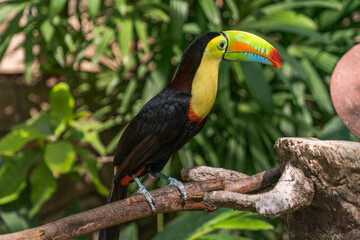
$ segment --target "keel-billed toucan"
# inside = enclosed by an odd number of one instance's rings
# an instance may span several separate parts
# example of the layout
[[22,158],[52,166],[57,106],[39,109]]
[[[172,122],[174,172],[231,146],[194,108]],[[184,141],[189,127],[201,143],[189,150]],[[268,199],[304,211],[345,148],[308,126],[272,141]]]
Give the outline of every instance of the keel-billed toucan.
[[[222,60],[251,61],[267,64],[279,68],[281,64],[279,54],[271,44],[257,36],[243,31],[224,31],[220,33],[212,32],[200,36],[191,43],[183,54],[180,65],[172,82],[164,89],[144,105],[140,111],[129,124],[123,133],[116,150],[114,158],[115,174],[107,203],[125,198],[127,187],[130,181],[135,180],[139,185],[139,190],[147,199],[153,211],[155,211],[153,198],[141,184],[138,178],[147,173],[166,179],[179,188],[185,201],[186,197],[185,190],[181,182],[161,174],[160,172],[172,155],[176,152],[202,129],[215,100],[217,92],[219,64]],[[118,239],[119,225],[100,231],[100,239]]]

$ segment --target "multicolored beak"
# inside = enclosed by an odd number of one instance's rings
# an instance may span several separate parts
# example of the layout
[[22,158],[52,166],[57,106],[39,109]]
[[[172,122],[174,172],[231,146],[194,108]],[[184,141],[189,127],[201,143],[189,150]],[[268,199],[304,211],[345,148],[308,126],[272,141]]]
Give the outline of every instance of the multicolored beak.
[[227,49],[223,57],[225,60],[234,61],[248,61],[257,62],[274,66],[275,68],[279,69],[281,65],[281,60],[279,55],[276,49],[269,43],[263,39],[253,34],[247,32],[231,30],[232,31],[223,31],[222,33],[226,38],[228,42]]

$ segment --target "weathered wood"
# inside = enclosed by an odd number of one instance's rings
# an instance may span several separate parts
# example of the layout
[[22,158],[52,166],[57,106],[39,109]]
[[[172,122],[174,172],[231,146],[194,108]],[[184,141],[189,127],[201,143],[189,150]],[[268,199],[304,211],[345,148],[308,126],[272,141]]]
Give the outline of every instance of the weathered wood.
[[[151,210],[143,195],[135,195],[120,201],[115,202],[90,210],[61,219],[32,229],[0,236],[0,240],[10,240],[19,239],[23,240],[32,239],[54,239],[58,240],[63,239],[72,239],[94,231],[102,229],[113,225],[130,221],[152,215]],[[210,211],[215,211],[217,208],[213,206],[205,205],[203,199],[206,192],[216,191],[226,189],[226,183],[224,178],[215,179],[197,182],[185,183],[188,200],[184,205],[180,193],[176,187],[172,186],[150,191],[150,193],[155,199],[156,213],[162,213],[193,210]],[[246,191],[254,191],[260,188],[276,182],[278,174],[277,171],[272,169],[267,173],[265,172],[245,178],[245,182],[251,186],[250,188],[246,187],[237,188],[233,185],[231,189],[243,192]],[[240,179],[236,184],[243,184]],[[261,183],[267,183],[266,185]]]

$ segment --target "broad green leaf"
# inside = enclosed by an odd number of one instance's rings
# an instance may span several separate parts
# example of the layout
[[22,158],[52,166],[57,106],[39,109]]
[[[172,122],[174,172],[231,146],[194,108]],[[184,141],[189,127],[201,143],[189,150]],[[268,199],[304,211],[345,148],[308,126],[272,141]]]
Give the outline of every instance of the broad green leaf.
[[340,10],[328,10],[321,12],[318,18],[319,25],[322,29],[331,27],[332,26],[340,22],[343,18],[347,17],[354,11],[360,7],[360,3],[359,1],[349,0],[343,0],[341,1],[342,7]]
[[269,84],[267,81],[263,71],[259,64],[245,62],[241,62],[241,67],[245,78],[245,82],[250,92],[258,102],[265,111],[271,111],[273,106],[272,104],[271,91]]
[[202,30],[201,30],[200,26],[196,23],[185,23],[182,28],[183,28],[183,32],[191,34],[200,34]]
[[[176,218],[165,225],[164,231],[156,234],[151,240],[164,240],[162,239],[171,240],[189,240],[189,239],[197,229],[207,222],[212,220],[215,217],[223,213],[229,211],[224,209],[220,209],[215,213],[211,214],[200,212],[193,212],[181,215]],[[173,233],[176,232],[176,234]]]
[[95,18],[98,14],[100,10],[101,2],[101,0],[87,0],[87,4],[89,13],[92,19],[94,20]]
[[114,35],[115,34],[113,30],[109,29],[106,29],[104,33],[103,33],[98,37],[94,39],[95,53],[93,57],[92,62],[94,64],[98,64],[99,61],[101,56],[103,55],[109,45],[110,40],[113,39]]
[[274,228],[272,225],[264,221],[256,219],[248,218],[231,218],[233,219],[228,219],[224,220],[213,226],[211,226],[215,229],[226,229],[251,230],[255,231],[260,230],[273,230]]
[[188,1],[178,0],[171,0],[170,3],[170,8],[171,28],[171,35],[172,39],[176,42],[181,42],[183,38],[182,27],[186,21],[188,16],[189,6],[187,2]]
[[65,129],[72,117],[74,106],[74,99],[70,91],[70,87],[66,83],[62,82],[53,87],[50,93],[50,121],[51,125],[54,130],[55,136],[58,137]]
[[29,217],[31,218],[36,215],[39,211],[41,207],[52,195],[55,191],[57,186],[57,182],[48,168],[44,162],[41,162],[33,171],[30,177],[30,187],[31,191],[30,194],[30,198],[32,205],[32,207],[29,212]]
[[282,12],[277,12],[268,16],[262,17],[264,18],[259,19],[259,21],[285,23],[290,25],[297,26],[313,30],[317,30],[317,26],[315,22],[310,18],[303,14],[292,11],[280,11]]
[[26,144],[30,142],[39,138],[43,139],[43,138],[47,137],[40,130],[34,127],[30,126],[22,126],[24,127],[14,129],[0,140],[0,155],[11,156],[13,156],[16,152],[17,151]]
[[320,33],[312,29],[311,29],[301,26],[290,24],[286,22],[286,19],[283,19],[284,22],[280,22],[267,20],[266,21],[260,20],[251,22],[244,25],[242,24],[238,27],[245,31],[250,30],[275,31],[286,32],[295,34],[306,37],[319,42],[326,44],[331,44],[331,41]]
[[136,18],[135,21],[135,29],[137,36],[142,43],[143,45],[144,51],[147,52],[149,51],[148,38],[147,29],[144,22],[139,18]]
[[108,196],[109,192],[108,188],[103,185],[100,180],[98,173],[99,171],[97,167],[98,161],[97,163],[96,157],[94,154],[87,150],[78,146],[75,147],[75,148],[78,155],[79,155],[80,159],[84,164],[87,170],[87,172],[91,178],[98,192],[104,196]]
[[332,73],[335,67],[335,66],[339,59],[339,57],[335,56],[336,55],[330,53],[325,50],[324,49],[301,45],[297,47],[298,50],[303,53],[303,55],[307,57],[313,64],[317,66],[324,71],[330,74]]
[[272,4],[267,5],[258,10],[267,15],[271,15],[281,11],[294,9],[298,8],[302,8],[302,9],[314,7],[324,8],[328,8],[337,10],[341,10],[342,8],[342,4],[336,1],[319,1],[313,0],[311,1],[302,1],[284,2],[280,2]]
[[67,173],[71,171],[73,163],[75,162],[76,153],[73,147],[69,142],[65,141],[59,141],[57,142],[48,144],[45,146],[44,159],[47,165],[52,172],[63,173]]
[[323,110],[330,114],[334,114],[334,111],[330,97],[328,88],[322,80],[311,63],[306,59],[302,59],[301,63],[304,69],[307,73],[309,77],[307,81],[305,82],[307,83],[309,88],[319,107]]
[[133,26],[132,19],[128,18],[125,18],[122,22],[120,32],[119,31],[118,37],[119,45],[122,56],[123,61],[125,66],[129,64],[130,63],[130,59],[131,45],[133,37]]
[[334,116],[330,121],[326,123],[321,133],[321,139],[324,140],[345,140],[349,141],[350,139],[350,133],[342,121],[338,116]]
[[40,161],[42,156],[41,152],[37,150],[28,150],[20,153],[11,159],[5,162],[0,169],[0,205],[16,200],[26,186],[26,181],[27,173],[30,168],[36,161]]
[[207,234],[195,239],[198,240],[252,240],[249,238],[233,235],[223,234]]
[[100,139],[99,133],[96,131],[85,131],[83,132],[84,136],[84,141],[88,142],[101,156],[105,156],[105,148],[103,144]]
[[159,7],[155,7],[149,4],[148,6],[144,7],[143,11],[145,16],[146,16],[154,20],[156,20],[162,22],[169,22],[170,20],[170,18],[167,13],[160,8]]
[[58,14],[62,12],[68,1],[66,0],[50,0],[49,11],[49,16],[52,17],[53,17]]
[[231,14],[233,21],[238,21],[240,17],[239,12],[239,10],[235,0],[225,0],[225,1],[227,4],[231,12]]
[[64,37],[64,41],[70,52],[73,53],[75,52],[76,48],[74,41],[71,34],[70,33],[66,33]]
[[211,0],[199,0],[199,3],[201,7],[209,22],[213,23],[216,26],[215,29],[211,29],[214,30],[221,30],[221,21],[220,11],[217,8],[215,4],[215,1]]
[[125,0],[115,0],[115,6],[123,18],[126,14],[127,1]]

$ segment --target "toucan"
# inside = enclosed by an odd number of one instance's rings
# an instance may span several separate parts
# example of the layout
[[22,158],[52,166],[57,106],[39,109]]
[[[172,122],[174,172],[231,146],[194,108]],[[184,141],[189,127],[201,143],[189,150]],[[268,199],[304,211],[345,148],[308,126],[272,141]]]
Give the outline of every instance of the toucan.
[[[187,199],[185,189],[182,183],[174,178],[165,176],[160,172],[166,164],[171,156],[181,148],[204,127],[208,115],[214,103],[217,93],[219,65],[222,60],[235,61],[251,61],[271,65],[278,69],[281,65],[280,56],[274,47],[269,43],[256,35],[242,31],[231,30],[220,32],[210,32],[197,37],[187,48],[183,54],[180,64],[172,82],[168,86],[147,102],[127,126],[122,135],[115,151],[113,164],[116,170],[112,183],[107,203],[117,201],[126,197],[128,184],[134,180],[139,186],[139,193],[143,194],[149,203],[151,209],[155,214],[155,202],[153,198],[139,180],[140,177],[148,173],[166,180],[180,190],[184,201]],[[99,239],[114,239],[118,240],[120,225],[116,225],[100,231]]]

